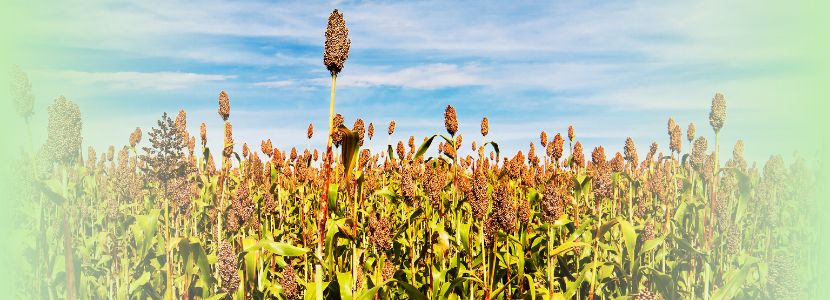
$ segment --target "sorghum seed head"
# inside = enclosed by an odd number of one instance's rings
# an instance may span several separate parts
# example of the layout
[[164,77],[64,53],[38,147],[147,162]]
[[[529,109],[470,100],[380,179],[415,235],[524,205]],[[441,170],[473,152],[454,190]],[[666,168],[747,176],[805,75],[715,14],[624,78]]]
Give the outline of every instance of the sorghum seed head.
[[547,146],[547,135],[545,131],[542,131],[540,135],[540,142],[543,148]]
[[367,134],[370,140],[373,138],[374,128],[373,123],[370,122],[368,129]]
[[458,129],[458,125],[456,113],[455,109],[450,105],[448,105],[445,110],[444,116],[445,118],[445,125],[446,129],[449,134],[454,136]]
[[9,90],[11,93],[13,105],[15,108],[16,114],[28,122],[28,119],[34,114],[33,107],[35,97],[31,92],[31,88],[32,84],[29,81],[27,73],[17,64],[12,64],[11,69],[9,72]]
[[397,269],[391,261],[387,259],[385,264],[381,273],[384,281],[391,279],[394,275]]
[[403,143],[404,142],[400,141],[399,142],[397,145],[396,151],[400,159],[404,159],[405,152],[405,148]]
[[270,157],[272,154],[273,149],[272,147],[272,143],[270,139],[269,138],[267,142],[263,140],[261,143],[261,150],[263,153],[264,154]]
[[241,280],[238,274],[236,254],[233,248],[230,244],[223,240],[220,243],[218,254],[218,258],[216,267],[222,282],[222,288],[226,293],[234,290],[239,287],[239,284]]
[[691,142],[695,140],[695,128],[693,123],[690,123],[687,130],[687,139],[690,143]]
[[737,254],[740,250],[742,238],[741,231],[739,226],[733,222],[729,227],[728,237],[727,242],[727,252],[731,255]]
[[658,149],[658,144],[655,142],[653,142],[650,147],[649,155],[647,156],[652,157],[656,154],[656,153]]
[[205,146],[207,142],[206,127],[205,123],[202,123],[200,127],[200,134],[202,145],[203,146]]
[[285,297],[289,299],[296,299],[299,295],[297,285],[297,280],[293,265],[289,262],[283,270],[282,274],[282,278],[280,283],[284,290]]
[[708,143],[705,137],[701,136],[694,141],[694,143],[690,160],[690,163],[693,168],[699,172],[702,171],[704,160],[707,158],[705,153],[708,147]]
[[248,155],[249,149],[247,143],[243,143],[243,157],[247,157]]
[[379,248],[384,251],[389,249],[392,245],[391,240],[391,231],[390,224],[388,218],[382,215],[378,219],[373,212],[369,218],[369,237],[375,246]]
[[563,213],[563,195],[562,191],[553,184],[549,182],[545,188],[541,206],[544,217],[546,223],[553,223],[561,217]]
[[311,139],[313,135],[313,124],[309,124],[309,126],[307,130],[307,135],[308,139]]
[[481,126],[481,131],[482,135],[486,137],[488,135],[489,131],[489,122],[486,116],[482,119]]
[[233,152],[234,145],[233,147],[233,145],[234,141],[232,135],[232,124],[228,122],[226,123],[225,124],[225,136],[224,147],[223,152],[222,152],[224,157],[229,158]]
[[114,156],[115,149],[113,145],[109,146],[107,154],[107,159],[108,161],[112,161],[114,157]]
[[227,93],[225,91],[221,91],[219,95],[219,102],[220,108],[219,106],[218,112],[223,120],[223,121],[227,121],[230,113],[229,100]]
[[324,54],[324,63],[332,75],[335,76],[342,71],[344,62],[347,60],[349,54],[350,40],[348,37],[348,29],[346,28],[342,13],[338,13],[338,9],[334,9],[328,20],[328,26],[325,35],[326,38]]
[[613,172],[622,172],[624,169],[625,165],[625,161],[621,153],[617,152],[615,157],[612,159],[611,164],[611,168]]
[[573,159],[573,163],[577,166],[581,168],[585,168],[585,160],[583,152],[583,148],[580,142],[578,140],[577,142],[574,146]]
[[359,146],[363,146],[364,142],[365,130],[364,123],[362,119],[358,118],[355,122],[353,126],[353,131],[357,132],[359,137]]
[[776,253],[769,266],[769,271],[767,279],[767,287],[771,292],[772,299],[800,299],[802,295],[802,288],[798,272],[796,265],[793,261],[783,250]]
[[180,132],[184,132],[186,129],[186,113],[184,110],[180,110],[177,115],[174,125],[174,129]]
[[74,165],[78,157],[82,140],[81,133],[83,123],[81,119],[81,114],[77,104],[66,100],[65,96],[60,96],[47,108],[48,114],[48,133],[47,144],[50,148],[56,161],[62,162],[68,165]]
[[570,141],[572,142],[574,139],[575,138],[573,126],[569,126],[568,130],[568,134],[569,140]]
[[395,129],[395,122],[396,121],[392,120],[389,125],[388,129],[388,133],[389,135],[393,134],[393,133]]
[[711,109],[709,117],[710,121],[710,124],[713,128],[716,134],[721,130],[725,122],[726,114],[726,102],[722,94],[716,92],[716,94],[712,101]]
[[636,148],[632,138],[630,137],[629,136],[625,142],[624,152],[625,154],[625,158],[628,162],[632,164],[636,164],[639,162]]
[[344,119],[342,115],[338,113],[339,114],[336,114],[333,120],[332,136],[332,140],[333,144],[337,147],[341,144],[343,139],[343,135],[342,132],[338,131],[337,128],[344,124]]
[[564,140],[559,132],[557,134],[554,138],[553,143],[552,156],[555,161],[557,161],[562,157],[564,149]]
[[653,292],[646,288],[642,288],[639,292],[634,298],[634,300],[660,300],[664,299],[660,295]]

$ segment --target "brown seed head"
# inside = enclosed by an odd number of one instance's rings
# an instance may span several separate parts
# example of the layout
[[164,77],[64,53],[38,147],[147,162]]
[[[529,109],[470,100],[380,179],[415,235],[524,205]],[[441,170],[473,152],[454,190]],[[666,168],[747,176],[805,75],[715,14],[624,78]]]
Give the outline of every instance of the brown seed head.
[[285,297],[289,299],[295,299],[299,298],[299,294],[296,275],[293,266],[290,261],[283,270],[282,274],[282,278],[280,284],[283,288]]
[[363,146],[364,142],[365,130],[364,123],[362,119],[358,118],[355,122],[353,126],[353,131],[357,132],[359,137],[359,146]]
[[311,139],[313,135],[313,124],[309,124],[309,126],[307,130],[307,135],[308,139]]
[[611,168],[613,172],[622,172],[624,169],[625,165],[625,161],[621,153],[617,152],[615,157],[612,159],[611,164]]
[[738,140],[735,145],[733,152],[733,159],[736,163],[737,166],[742,170],[746,170],[747,166],[747,163],[742,156],[744,149],[744,144],[743,140]]
[[414,136],[410,136],[409,141],[408,139],[408,144],[410,148],[410,153],[415,153],[415,147],[414,140]]
[[247,143],[243,143],[243,157],[247,157],[248,155],[249,149]]
[[542,131],[540,137],[540,142],[543,148],[547,146],[547,135],[545,131]]
[[206,127],[205,123],[202,123],[200,127],[200,134],[202,145],[203,146],[205,146],[207,142]]
[[682,133],[681,129],[679,125],[675,125],[670,131],[670,150],[674,152],[680,153],[682,149]]
[[704,160],[707,158],[705,153],[708,147],[708,143],[704,136],[700,136],[695,140],[690,159],[690,163],[693,168],[699,172],[701,172],[703,168]]
[[177,115],[174,125],[174,129],[180,132],[182,132],[186,131],[186,113],[184,110],[180,110]]
[[691,142],[695,140],[695,128],[693,123],[690,123],[687,130],[687,139],[690,143]]
[[404,159],[405,152],[405,148],[403,143],[404,142],[400,141],[399,142],[397,145],[396,151],[400,159]]
[[393,134],[393,133],[395,129],[395,122],[396,121],[392,120],[389,125],[388,129],[388,133],[389,135]]
[[231,123],[227,122],[225,124],[225,136],[224,147],[223,152],[222,152],[224,157],[229,158],[233,152],[234,145],[233,147],[233,145],[234,141],[232,135],[232,127]]
[[17,64],[12,64],[11,69],[9,72],[9,90],[11,93],[13,105],[15,108],[16,114],[24,119],[28,123],[29,118],[34,114],[33,105],[36,97],[32,94],[31,89],[32,84],[29,81],[27,73]]
[[47,126],[48,136],[46,144],[50,148],[55,159],[55,161],[62,162],[70,166],[74,164],[78,158],[82,140],[81,133],[83,123],[81,120],[81,114],[77,104],[66,100],[65,96],[60,96],[47,108],[48,114],[48,124]]
[[555,161],[557,161],[562,157],[564,149],[564,140],[559,132],[557,134],[554,138],[553,143],[552,156]]
[[239,284],[241,280],[237,271],[237,263],[236,254],[232,246],[223,239],[220,243],[218,254],[216,267],[222,282],[222,289],[227,293],[234,290],[239,287]]
[[338,9],[334,9],[328,20],[328,26],[325,35],[326,38],[324,54],[324,63],[332,75],[335,76],[342,71],[344,62],[347,60],[349,54],[350,40],[348,37],[348,33],[342,13],[338,13]]
[[227,94],[225,91],[221,91],[219,95],[219,102],[220,108],[219,106],[218,112],[223,120],[223,121],[227,121],[229,117],[230,110],[229,103],[229,99]]
[[261,143],[261,151],[266,155],[269,157],[272,156],[273,147],[270,139],[268,139],[267,142],[263,140]]
[[636,165],[639,161],[637,151],[632,138],[628,137],[625,143],[624,151],[626,160],[633,165]]
[[710,116],[709,114],[710,124],[716,133],[719,133],[725,122],[726,114],[726,103],[723,95],[717,92],[713,99],[711,107]]
[[573,141],[575,137],[574,133],[573,126],[569,126],[568,131],[568,133],[569,141]]
[[458,125],[456,113],[455,109],[450,105],[448,105],[446,109],[444,114],[445,120],[445,126],[447,131],[450,135],[454,136],[458,129]]
[[367,134],[370,140],[373,138],[374,128],[373,123],[370,122],[368,129]]
[[585,166],[585,160],[583,152],[583,148],[580,142],[578,140],[577,143],[574,145],[573,162],[577,167],[584,168]]
[[489,131],[489,122],[487,118],[488,117],[484,117],[481,123],[481,131],[482,135],[486,137],[488,135]]
[[337,147],[341,144],[344,137],[343,136],[342,132],[338,131],[337,128],[344,124],[344,119],[342,115],[338,113],[339,114],[336,114],[333,120],[333,126],[332,130],[334,130],[332,133],[332,140],[333,144]]
[[559,219],[563,213],[563,208],[562,204],[563,198],[563,192],[551,183],[546,185],[541,205],[541,207],[544,217],[544,221],[547,223],[552,223]]

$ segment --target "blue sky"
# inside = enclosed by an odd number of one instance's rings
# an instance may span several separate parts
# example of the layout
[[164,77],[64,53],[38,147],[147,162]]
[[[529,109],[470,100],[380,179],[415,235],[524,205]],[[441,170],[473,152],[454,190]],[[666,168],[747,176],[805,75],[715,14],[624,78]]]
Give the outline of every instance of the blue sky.
[[633,137],[642,158],[653,141],[668,153],[667,119],[673,118],[685,131],[691,121],[710,141],[710,151],[714,149],[714,135],[708,123],[709,106],[716,92],[726,95],[727,120],[721,136],[721,155],[731,156],[732,146],[739,137],[746,141],[745,156],[762,164],[770,154],[782,153],[789,164],[794,149],[802,149],[802,155],[812,159],[819,144],[804,132],[821,113],[807,108],[813,101],[808,87],[817,85],[814,38],[799,31],[810,28],[817,15],[807,4],[774,5],[770,3],[707,1],[682,2],[650,1],[502,1],[312,2],[201,1],[197,2],[142,1],[130,2],[87,1],[67,3],[35,2],[17,8],[17,23],[28,32],[12,38],[25,48],[26,55],[10,58],[27,70],[36,96],[35,147],[45,140],[46,106],[61,94],[80,105],[84,121],[84,145],[92,145],[100,152],[110,145],[122,146],[137,125],[145,132],[142,146],[148,146],[147,133],[164,111],[174,116],[181,108],[188,112],[188,131],[197,136],[201,122],[207,123],[210,147],[221,148],[221,120],[216,112],[220,90],[230,95],[235,139],[257,149],[261,140],[270,138],[279,149],[305,148],[308,123],[315,124],[312,148],[324,148],[331,78],[321,61],[327,17],[335,7],[343,13],[352,41],[350,55],[338,80],[336,109],[350,126],[357,117],[375,124],[374,152],[385,148],[387,124],[394,119],[398,125],[392,142],[444,133],[443,110],[449,103],[457,109],[464,142],[462,155],[471,154],[470,141],[482,142],[479,127],[482,116],[490,119],[490,136],[506,153],[527,152],[529,142],[538,143],[540,131],[547,131],[549,138],[573,125],[588,154],[596,145],[603,145],[609,155],[622,149],[626,137]]

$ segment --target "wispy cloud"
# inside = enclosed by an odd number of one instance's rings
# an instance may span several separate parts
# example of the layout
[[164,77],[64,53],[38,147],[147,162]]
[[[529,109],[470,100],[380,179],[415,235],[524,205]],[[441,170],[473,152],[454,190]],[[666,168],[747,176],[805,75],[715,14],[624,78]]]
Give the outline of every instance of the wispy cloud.
[[[481,70],[474,65],[460,66],[452,64],[433,64],[421,65],[396,71],[384,71],[388,67],[359,68],[355,73],[349,73],[338,76],[337,85],[341,87],[395,87],[430,90],[453,87],[488,85],[492,83],[478,74]],[[270,88],[294,88],[298,86],[322,86],[331,84],[331,78],[316,78],[304,80],[295,80],[295,79],[254,83],[253,86],[260,86]]]
[[51,81],[62,81],[70,83],[74,85],[84,85],[88,86],[99,85],[112,90],[137,89],[170,90],[186,88],[212,81],[222,81],[232,79],[237,79],[237,75],[219,75],[173,72],[153,72],[149,73],[133,72],[88,72],[69,70],[38,70],[31,72],[36,76]]

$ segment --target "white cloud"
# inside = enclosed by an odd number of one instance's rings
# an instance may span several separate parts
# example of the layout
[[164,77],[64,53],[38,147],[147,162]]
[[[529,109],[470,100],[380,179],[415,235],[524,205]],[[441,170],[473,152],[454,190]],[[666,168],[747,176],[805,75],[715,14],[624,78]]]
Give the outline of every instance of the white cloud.
[[[438,63],[406,68],[396,71],[386,71],[389,67],[376,67],[352,66],[356,71],[337,76],[337,85],[341,87],[376,87],[387,86],[429,90],[452,87],[487,85],[492,84],[492,82],[478,75],[481,69],[473,65],[459,67],[459,65]],[[316,79],[300,80],[292,79],[286,80],[254,83],[253,86],[260,86],[270,88],[292,88],[314,86],[323,86],[331,84],[331,78],[314,78]]]
[[391,86],[420,89],[434,89],[450,87],[484,85],[490,82],[476,75],[477,69],[473,66],[466,66],[462,67],[452,64],[447,64],[439,63],[437,64],[421,65],[392,72],[358,73],[353,75],[345,73],[342,77],[338,77],[338,85],[360,87]]
[[187,88],[187,87],[212,81],[222,81],[230,79],[236,79],[237,75],[217,75],[174,72],[154,72],[150,73],[132,72],[88,72],[69,70],[41,70],[30,72],[35,75],[48,81],[59,81],[69,83],[73,85],[102,85],[110,90],[141,89],[168,90]]

